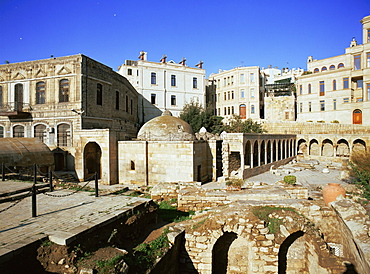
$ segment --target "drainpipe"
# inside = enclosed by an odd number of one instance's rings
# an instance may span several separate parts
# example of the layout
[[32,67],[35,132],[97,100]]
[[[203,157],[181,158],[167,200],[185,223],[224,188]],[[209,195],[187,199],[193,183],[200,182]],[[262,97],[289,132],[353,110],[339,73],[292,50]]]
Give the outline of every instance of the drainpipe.
[[166,70],[164,70],[164,110],[166,110],[166,91],[167,93],[166,88]]

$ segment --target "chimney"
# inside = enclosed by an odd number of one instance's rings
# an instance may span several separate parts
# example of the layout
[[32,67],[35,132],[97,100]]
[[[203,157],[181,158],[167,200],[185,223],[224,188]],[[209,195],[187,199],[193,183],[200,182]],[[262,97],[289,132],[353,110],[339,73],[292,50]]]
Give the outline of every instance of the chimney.
[[201,61],[195,66],[197,67],[201,69],[202,69],[203,63],[203,61]]
[[166,63],[166,60],[167,56],[165,55],[163,55],[160,61],[162,63]]
[[144,61],[148,60],[147,59],[147,52],[141,51],[139,56],[138,59]]
[[185,62],[186,62],[186,58],[182,58],[182,61],[179,62],[180,65],[181,63],[184,67],[186,65]]

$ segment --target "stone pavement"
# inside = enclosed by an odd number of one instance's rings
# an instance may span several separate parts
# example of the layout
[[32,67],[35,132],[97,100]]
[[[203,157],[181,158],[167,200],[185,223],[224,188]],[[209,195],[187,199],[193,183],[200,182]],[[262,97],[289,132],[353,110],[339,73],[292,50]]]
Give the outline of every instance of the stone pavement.
[[[31,197],[27,197],[14,206],[0,213],[0,256],[10,253],[20,247],[50,235],[57,235],[62,232],[72,234],[83,229],[87,229],[116,216],[124,213],[138,205],[149,201],[149,199],[119,195],[102,195],[95,197],[95,192],[79,192],[65,197],[53,197],[43,194],[37,194],[37,217],[32,218]],[[5,181],[5,182],[0,181],[0,187],[1,191],[19,188],[22,183]],[[56,195],[66,195],[72,193],[72,190],[58,190],[47,194]],[[14,202],[0,204],[0,211],[5,208],[13,204]],[[31,183],[23,183],[24,187],[29,187]]]

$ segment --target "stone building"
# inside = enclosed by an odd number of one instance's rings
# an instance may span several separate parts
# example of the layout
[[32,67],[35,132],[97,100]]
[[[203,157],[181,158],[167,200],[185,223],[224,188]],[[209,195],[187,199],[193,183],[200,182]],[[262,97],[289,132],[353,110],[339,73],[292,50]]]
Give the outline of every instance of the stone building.
[[178,117],[183,108],[186,103],[195,102],[205,105],[205,70],[201,68],[203,63],[201,60],[195,69],[186,65],[186,59],[184,58],[178,63],[171,60],[167,62],[167,57],[163,56],[159,62],[147,61],[147,52],[141,52],[138,61],[127,60],[119,68],[119,73],[127,78],[139,93],[139,120],[142,124],[155,117],[160,116],[164,110],[168,110],[172,112],[174,116]]
[[136,135],[138,123],[137,114],[137,106],[138,94],[128,81],[110,68],[84,55],[76,55],[10,64],[0,65],[0,137],[36,137],[43,141],[54,152],[55,170],[68,171],[75,171],[80,180],[86,179],[97,172],[102,183],[109,184],[116,183],[118,171],[117,154],[117,141],[129,139]]
[[302,122],[312,121],[329,122],[337,122],[345,124],[360,124],[369,125],[370,121],[362,118],[370,115],[370,16],[366,16],[361,20],[363,33],[363,44],[358,44],[354,37],[350,44],[350,47],[345,49],[345,54],[315,61],[311,55],[307,61],[307,71],[302,76],[298,77],[297,88],[297,121]]

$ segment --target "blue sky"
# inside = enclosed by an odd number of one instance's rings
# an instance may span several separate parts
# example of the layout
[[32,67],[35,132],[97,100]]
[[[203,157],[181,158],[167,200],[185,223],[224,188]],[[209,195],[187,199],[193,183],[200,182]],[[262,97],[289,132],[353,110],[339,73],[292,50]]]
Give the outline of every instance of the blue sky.
[[187,58],[187,65],[193,67],[202,59],[208,75],[221,69],[231,69],[240,65],[266,67],[270,65],[279,67],[306,68],[307,57],[312,54],[316,60],[342,54],[354,36],[362,44],[361,19],[370,14],[370,0],[278,0],[253,1],[249,0],[115,0],[67,0],[63,1],[45,0],[0,0],[0,64],[4,64],[7,59],[10,63],[49,58],[52,54],[56,57],[82,53],[115,69],[127,59],[136,60],[141,50],[148,51],[148,60],[158,62],[163,54],[167,54],[169,60],[180,61],[183,57]]

